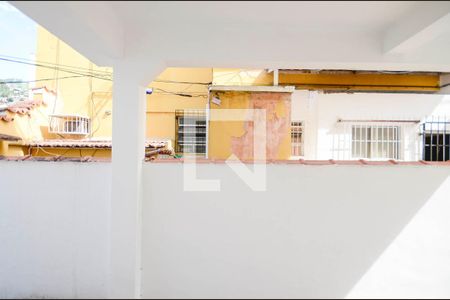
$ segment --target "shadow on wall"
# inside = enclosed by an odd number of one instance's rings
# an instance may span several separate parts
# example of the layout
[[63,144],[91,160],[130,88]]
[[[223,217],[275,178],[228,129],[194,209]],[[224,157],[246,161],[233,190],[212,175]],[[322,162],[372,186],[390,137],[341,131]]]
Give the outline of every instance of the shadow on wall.
[[347,298],[377,298],[436,299],[449,298],[450,288],[448,281],[450,277],[450,255],[449,257],[450,220],[449,216],[450,206],[448,195],[450,188],[450,177],[445,181],[428,200],[426,204],[415,214],[413,218],[370,268],[347,296]]
[[447,178],[450,172],[448,168],[428,167],[369,167],[268,165],[268,186],[266,192],[253,192],[225,165],[199,165],[198,178],[222,180],[222,192],[183,192],[182,164],[153,164],[144,167],[145,181],[143,256],[143,297],[187,298],[344,298],[377,259]]

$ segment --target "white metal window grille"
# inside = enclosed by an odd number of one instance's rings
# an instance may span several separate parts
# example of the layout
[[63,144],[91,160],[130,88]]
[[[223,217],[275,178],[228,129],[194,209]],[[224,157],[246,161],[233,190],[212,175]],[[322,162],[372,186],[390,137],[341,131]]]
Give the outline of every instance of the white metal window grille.
[[86,135],[90,134],[91,127],[91,123],[89,118],[81,116],[73,115],[49,115],[49,132],[54,134],[75,135]]
[[446,117],[432,117],[421,124],[422,148],[422,159],[426,161],[446,161],[450,160],[450,120]]
[[303,122],[298,121],[294,121],[292,122],[291,123],[291,156],[296,157],[300,157],[304,156],[304,129]]
[[393,159],[397,160],[401,159],[401,133],[400,126],[380,125],[361,125],[352,125],[352,158],[357,159]]
[[175,151],[180,154],[186,153],[206,156],[207,130],[206,114],[204,110],[175,110],[176,120],[176,130]]

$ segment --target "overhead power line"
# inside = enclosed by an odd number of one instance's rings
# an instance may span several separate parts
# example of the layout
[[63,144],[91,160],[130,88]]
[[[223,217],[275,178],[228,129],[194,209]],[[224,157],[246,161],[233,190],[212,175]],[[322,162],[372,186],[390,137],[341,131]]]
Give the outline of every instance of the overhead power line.
[[93,77],[89,75],[77,75],[75,76],[70,76],[54,78],[49,78],[33,80],[25,81],[4,81],[0,80],[0,84],[16,84],[29,83],[45,81],[58,80],[63,79],[78,78]]
[[[37,60],[32,60],[13,56],[5,55],[0,54],[0,57],[8,59],[15,60],[23,61],[33,63],[37,63],[45,65],[51,65],[60,67],[64,67],[77,70],[84,71],[92,72],[94,70],[87,68],[80,67],[78,66],[74,66],[56,63],[48,62]],[[102,73],[105,75],[112,75],[112,72],[108,71],[96,70],[93,72],[98,73]]]
[[157,88],[153,88],[154,93],[164,94],[169,95],[173,95],[185,97],[198,97],[207,98],[207,95],[199,93],[180,92],[176,92],[168,91],[163,89]]
[[94,78],[105,80],[111,80],[113,79],[109,78],[102,77],[96,74],[90,73],[74,72],[76,71],[68,70],[63,68],[48,66],[40,64],[35,63],[31,63],[22,61],[14,60],[12,59],[0,58],[0,61],[4,61],[9,62],[35,66],[40,67],[56,70],[63,72],[72,74],[81,75],[91,76]]
[[[33,60],[0,54],[0,61],[3,61],[28,65],[46,68],[59,71],[79,75],[88,75],[95,78],[111,80],[113,73],[108,71],[104,71],[98,70],[94,71],[91,69],[73,66],[54,63],[45,62],[41,61]],[[153,82],[174,84],[178,84],[201,85],[208,86],[212,84],[212,82],[198,82],[167,80],[161,80],[157,79]]]
[[154,82],[166,83],[179,84],[186,84],[199,85],[203,85],[208,86],[212,84],[212,82],[207,82],[209,83],[203,82],[194,82],[180,81],[162,80],[154,80]]

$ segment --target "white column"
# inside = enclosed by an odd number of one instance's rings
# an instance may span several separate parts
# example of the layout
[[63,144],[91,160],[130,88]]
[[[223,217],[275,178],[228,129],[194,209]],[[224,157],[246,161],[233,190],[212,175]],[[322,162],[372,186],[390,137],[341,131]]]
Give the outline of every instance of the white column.
[[120,66],[115,66],[114,71],[113,102],[113,140],[112,163],[112,186],[110,220],[110,275],[109,286],[110,298],[140,298],[141,282],[141,232],[142,164],[145,154],[146,95],[144,86],[139,83],[131,68]]

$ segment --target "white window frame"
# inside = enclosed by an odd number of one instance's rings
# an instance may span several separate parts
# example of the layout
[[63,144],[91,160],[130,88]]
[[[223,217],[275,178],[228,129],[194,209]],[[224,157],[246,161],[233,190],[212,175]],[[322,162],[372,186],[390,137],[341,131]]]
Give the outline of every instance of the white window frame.
[[[290,125],[291,147],[291,159],[295,159],[304,158],[305,152],[305,122],[301,120],[292,120]],[[297,138],[299,133],[300,135],[300,142],[294,142],[293,139],[293,135],[297,134]],[[295,128],[299,128],[301,130],[298,132],[294,133],[293,129]],[[298,153],[300,155],[295,155]],[[295,150],[293,149],[297,149],[297,151]]]
[[68,135],[87,135],[91,134],[91,119],[85,116],[75,115],[58,115],[54,114],[49,116],[49,133]]
[[[403,160],[404,156],[404,139],[403,126],[396,124],[376,123],[378,124],[358,123],[352,123],[350,126],[351,144],[350,155],[352,159],[383,160]],[[381,152],[381,156],[373,154]]]
[[[208,124],[205,110],[185,109],[187,110],[175,110],[175,131],[176,129],[175,149],[176,153],[193,155],[201,157],[206,157],[207,145],[207,128]],[[198,147],[204,148],[204,152],[197,152]],[[204,121],[206,124],[197,124],[198,121]],[[180,141],[180,135],[184,136]],[[186,150],[186,153],[182,152]]]

